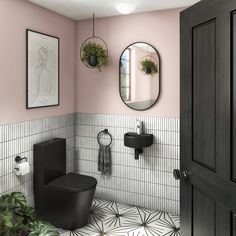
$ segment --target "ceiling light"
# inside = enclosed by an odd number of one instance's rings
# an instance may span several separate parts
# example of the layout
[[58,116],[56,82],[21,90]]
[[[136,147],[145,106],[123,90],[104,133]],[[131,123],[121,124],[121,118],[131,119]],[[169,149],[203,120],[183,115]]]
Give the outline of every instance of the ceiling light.
[[122,14],[128,14],[132,13],[135,9],[135,6],[129,3],[120,3],[116,5],[116,7],[117,11],[121,13]]

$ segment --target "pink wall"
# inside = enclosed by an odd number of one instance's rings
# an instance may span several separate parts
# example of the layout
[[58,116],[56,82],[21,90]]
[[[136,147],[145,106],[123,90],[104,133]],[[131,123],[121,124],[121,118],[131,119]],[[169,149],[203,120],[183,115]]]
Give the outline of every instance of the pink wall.
[[[0,59],[0,124],[4,124],[24,120],[36,119],[42,117],[51,116],[73,112],[75,111],[75,90],[74,86],[75,80],[75,37],[76,23],[73,21],[32,4],[24,0],[0,0],[0,27],[1,31],[0,46],[0,50],[1,54]],[[28,110],[25,108],[26,98],[26,28],[57,36],[60,38],[60,106],[48,108],[41,108]]]
[[[141,115],[152,116],[175,117],[179,117],[179,35],[179,13],[182,9],[175,9],[166,11],[152,12],[133,15],[113,17],[98,19],[95,22],[96,35],[103,38],[107,43],[111,60],[111,64],[100,72],[87,68],[78,59],[76,69],[76,85],[77,89],[76,98],[76,108],[77,112],[113,114]],[[139,112],[128,108],[122,101],[119,94],[119,57],[123,50],[130,44],[137,41],[144,41],[153,45],[159,52],[161,59],[161,93],[158,101],[154,107],[146,111]],[[77,25],[77,58],[79,58],[79,50],[83,41],[92,34],[92,23],[90,19],[89,21],[80,21]]]
[[[0,21],[1,37],[0,50],[1,54],[0,61],[0,125],[13,122],[63,114],[75,111],[75,102],[77,112],[137,115],[179,117],[179,15],[180,9],[106,18],[96,20],[96,34],[105,39],[108,45],[111,61],[110,65],[101,72],[89,69],[82,64],[78,59],[80,46],[84,39],[92,35],[92,21],[81,21],[76,24],[74,21],[39,7],[24,0],[0,0]],[[137,41],[145,41],[156,47],[160,54],[162,67],[161,75],[161,95],[156,105],[147,111],[139,112],[129,109],[122,101],[119,94],[119,57],[124,48],[130,44]],[[26,35],[25,31],[27,28],[60,37],[60,106],[48,108],[41,108],[28,110],[25,108],[26,92]],[[76,100],[75,97],[75,88],[76,90]]]

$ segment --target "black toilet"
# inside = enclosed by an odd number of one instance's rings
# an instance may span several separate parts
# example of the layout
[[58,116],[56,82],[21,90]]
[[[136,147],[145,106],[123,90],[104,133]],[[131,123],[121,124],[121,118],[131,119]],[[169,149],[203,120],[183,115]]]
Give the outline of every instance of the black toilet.
[[97,184],[97,180],[93,177],[71,173],[66,174],[66,139],[60,138],[55,138],[48,141],[40,143],[34,145],[34,189],[35,209],[37,214],[45,220],[57,227],[72,230],[80,228],[87,224],[91,206]]

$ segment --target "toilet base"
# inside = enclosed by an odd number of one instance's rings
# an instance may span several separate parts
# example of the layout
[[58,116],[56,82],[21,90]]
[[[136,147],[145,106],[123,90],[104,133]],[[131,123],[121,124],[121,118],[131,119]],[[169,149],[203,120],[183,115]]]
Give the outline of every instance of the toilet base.
[[73,230],[84,227],[88,222],[91,206],[95,191],[95,187],[91,189],[83,192],[70,192],[58,190],[51,189],[47,189],[47,196],[44,197],[45,201],[35,206],[36,210],[41,217],[56,227],[69,230]]

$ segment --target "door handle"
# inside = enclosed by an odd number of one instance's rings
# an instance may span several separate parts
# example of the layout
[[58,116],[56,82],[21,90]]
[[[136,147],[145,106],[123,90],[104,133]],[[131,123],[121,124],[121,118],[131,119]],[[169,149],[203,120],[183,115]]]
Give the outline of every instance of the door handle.
[[173,175],[176,180],[180,180],[181,176],[186,180],[188,179],[191,174],[191,172],[186,170],[183,170],[182,172],[178,169],[174,169],[173,171]]
[[179,169],[174,169],[173,171],[173,175],[176,180],[179,180],[181,176],[181,174]]

